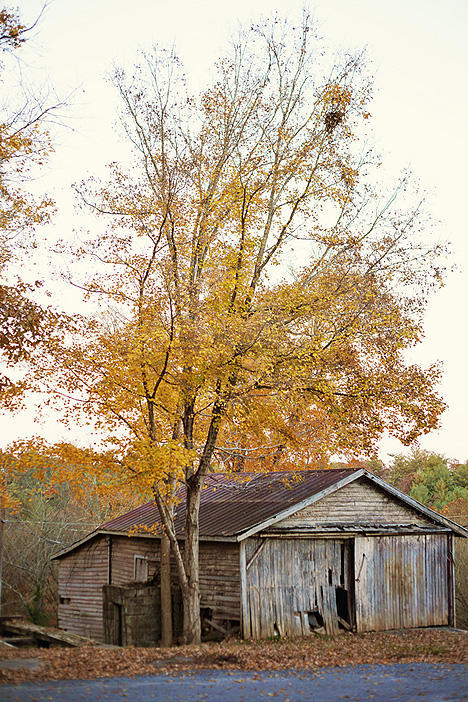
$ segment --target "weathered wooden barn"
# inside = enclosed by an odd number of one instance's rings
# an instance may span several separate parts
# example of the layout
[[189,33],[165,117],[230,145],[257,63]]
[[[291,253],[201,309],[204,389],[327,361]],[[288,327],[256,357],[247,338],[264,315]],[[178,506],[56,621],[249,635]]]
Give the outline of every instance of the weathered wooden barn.
[[[257,638],[279,635],[307,635],[316,630],[334,634],[343,628],[359,632],[455,624],[453,561],[453,538],[468,536],[467,530],[427,508],[366,470],[337,469],[265,474],[210,474],[202,495],[200,515],[200,583],[202,612],[214,622],[241,626],[242,636]],[[159,515],[153,502],[107,522],[74,545],[58,554],[59,564],[59,627],[103,642],[103,586],[157,580],[160,548],[158,532]],[[176,509],[176,525],[183,543],[184,505],[183,495]]]

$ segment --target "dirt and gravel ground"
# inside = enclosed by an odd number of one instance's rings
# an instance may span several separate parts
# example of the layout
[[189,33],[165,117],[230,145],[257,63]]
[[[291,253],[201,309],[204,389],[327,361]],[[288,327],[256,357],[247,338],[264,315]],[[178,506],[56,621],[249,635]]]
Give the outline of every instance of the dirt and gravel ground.
[[152,648],[136,648],[114,649],[91,644],[73,648],[26,649],[22,650],[0,649],[0,682],[4,684],[31,681],[40,681],[108,678],[202,670],[268,671],[281,670],[311,670],[325,667],[405,663],[436,663],[449,664],[468,663],[468,632],[445,629],[422,630],[361,634],[343,634],[335,637],[315,636],[305,639],[281,639],[270,641],[245,642],[237,640],[168,649]]

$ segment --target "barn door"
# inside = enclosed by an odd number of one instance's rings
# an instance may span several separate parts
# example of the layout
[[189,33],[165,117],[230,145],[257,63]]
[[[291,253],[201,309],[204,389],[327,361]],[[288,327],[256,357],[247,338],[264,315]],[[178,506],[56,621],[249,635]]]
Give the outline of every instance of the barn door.
[[358,632],[445,625],[449,624],[449,585],[448,540],[446,534],[367,537],[359,537],[355,539],[355,566],[356,627]]
[[243,605],[243,633],[245,637],[261,638],[278,635],[308,635],[317,630],[332,634],[342,629],[352,629],[354,624],[354,606],[352,555],[349,540],[326,539],[249,539],[246,545],[246,572],[245,583],[246,595]]

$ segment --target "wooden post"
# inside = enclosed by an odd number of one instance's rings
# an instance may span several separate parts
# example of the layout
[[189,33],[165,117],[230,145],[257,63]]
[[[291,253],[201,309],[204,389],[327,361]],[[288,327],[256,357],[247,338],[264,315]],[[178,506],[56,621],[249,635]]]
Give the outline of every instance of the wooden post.
[[107,584],[112,584],[112,535],[109,535],[108,540],[108,565]]
[[3,499],[6,499],[7,483],[7,463],[2,454],[0,457],[0,470],[1,474],[0,478],[3,484],[4,497],[0,495],[0,499],[2,502],[0,512],[0,617],[2,613],[2,591],[3,563],[4,541],[4,529],[6,514],[5,504],[3,503]]
[[0,617],[2,613],[2,607],[1,603],[2,595],[2,581],[3,559],[4,530],[5,514],[5,509],[2,505],[0,512]]
[[248,610],[247,583],[246,558],[246,540],[240,541],[240,572],[241,594],[241,636],[244,638],[250,638],[251,636],[249,611]]
[[449,616],[448,621],[449,626],[455,627],[456,625],[455,589],[454,555],[453,533],[447,535],[448,545],[447,571],[448,581],[448,596],[449,600],[448,605]]

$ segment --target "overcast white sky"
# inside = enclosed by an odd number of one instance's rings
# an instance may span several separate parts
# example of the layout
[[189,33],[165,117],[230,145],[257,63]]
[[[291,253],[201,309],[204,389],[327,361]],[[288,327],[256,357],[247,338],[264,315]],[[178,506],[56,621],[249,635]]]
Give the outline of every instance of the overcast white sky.
[[[458,270],[448,276],[445,287],[430,299],[425,322],[426,339],[413,356],[422,366],[441,359],[445,368],[441,391],[449,407],[444,416],[442,429],[421,439],[421,446],[463,461],[468,460],[467,421],[468,374],[467,369],[468,242],[467,229],[468,100],[467,95],[468,55],[468,2],[462,0],[318,0],[310,5],[331,48],[359,48],[367,45],[375,80],[376,93],[372,109],[375,138],[386,163],[395,172],[409,164],[424,188],[429,191],[428,205],[434,217],[443,221],[442,236],[451,242]],[[112,87],[104,81],[114,63],[132,66],[137,50],[151,47],[155,43],[166,45],[174,43],[192,81],[201,84],[232,30],[262,15],[294,15],[300,11],[303,3],[268,0],[239,0],[233,4],[210,0],[179,0],[175,3],[157,0],[52,0],[42,17],[35,40],[24,50],[24,73],[35,83],[49,82],[61,97],[74,91],[68,112],[67,129],[62,130],[49,169],[33,187],[50,191],[60,208],[54,229],[65,239],[79,225],[69,184],[101,169],[106,162],[120,159],[123,147],[111,130],[118,103]],[[42,426],[35,422],[35,411],[31,408],[17,415],[1,417],[1,446],[26,435],[41,434],[52,440],[64,437],[82,442],[88,438],[78,431],[69,433],[54,420]],[[19,7],[24,19],[31,22],[41,12],[41,0],[20,0]],[[382,441],[382,456],[406,450],[396,441]]]

